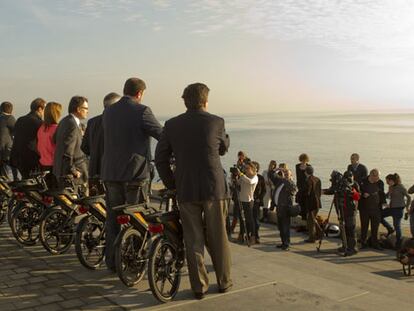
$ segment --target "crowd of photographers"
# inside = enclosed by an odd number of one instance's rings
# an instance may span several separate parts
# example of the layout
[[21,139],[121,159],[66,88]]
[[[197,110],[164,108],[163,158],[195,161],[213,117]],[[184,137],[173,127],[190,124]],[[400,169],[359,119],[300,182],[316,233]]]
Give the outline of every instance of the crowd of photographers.
[[[380,173],[378,169],[373,169],[369,172],[365,165],[359,163],[359,154],[351,154],[351,163],[343,174],[334,170],[331,175],[331,184],[329,188],[322,189],[321,180],[314,175],[314,169],[310,164],[308,155],[302,153],[299,157],[299,163],[295,166],[296,176],[296,182],[294,182],[292,172],[285,163],[278,164],[273,159],[260,175],[260,167],[258,163],[249,159],[243,151],[239,151],[237,162],[230,170],[231,174],[230,180],[232,193],[233,209],[233,218],[229,227],[229,234],[234,233],[236,225],[240,222],[240,230],[236,240],[242,243],[246,242],[250,245],[260,243],[260,236],[259,232],[260,222],[267,222],[269,218],[269,211],[275,211],[281,242],[277,247],[285,251],[289,250],[290,242],[291,218],[299,215],[306,223],[306,230],[309,236],[305,239],[305,243],[315,243],[328,228],[328,224],[317,214],[322,207],[321,200],[321,195],[332,195],[332,205],[337,215],[339,223],[338,233],[342,240],[342,245],[337,251],[347,256],[351,256],[357,253],[359,249],[371,248],[379,250],[383,248],[379,239],[379,227],[381,223],[387,230],[386,238],[395,233],[395,241],[394,248],[400,250],[413,241],[408,241],[403,245],[401,224],[403,217],[410,220],[411,239],[414,239],[414,202],[412,205],[410,194],[414,194],[414,185],[407,190],[402,183],[398,174],[388,174],[385,179],[389,189],[385,189],[384,183],[380,178]],[[361,232],[357,245],[356,225],[358,212],[360,220]],[[387,220],[388,216],[392,218],[392,226]],[[368,229],[371,233],[368,238]]]

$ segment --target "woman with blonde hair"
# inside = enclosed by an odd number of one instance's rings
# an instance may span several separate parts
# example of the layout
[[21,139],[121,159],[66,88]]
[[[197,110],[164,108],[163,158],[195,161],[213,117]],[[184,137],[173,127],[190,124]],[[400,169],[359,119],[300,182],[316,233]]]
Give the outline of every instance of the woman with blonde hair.
[[55,150],[56,146],[53,142],[53,137],[57,128],[58,123],[61,116],[62,106],[61,104],[54,102],[49,102],[46,106],[44,112],[44,122],[38,130],[37,135],[37,149],[41,158],[39,160],[42,170],[52,171]]

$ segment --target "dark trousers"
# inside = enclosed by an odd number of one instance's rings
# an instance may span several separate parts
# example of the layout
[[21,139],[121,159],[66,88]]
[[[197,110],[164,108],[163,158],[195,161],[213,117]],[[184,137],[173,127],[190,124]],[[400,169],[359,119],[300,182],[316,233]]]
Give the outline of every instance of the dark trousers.
[[253,207],[253,223],[254,227],[253,229],[253,233],[256,238],[259,238],[260,219],[260,202],[254,202]]
[[221,200],[217,201],[189,202],[180,203],[180,214],[182,222],[190,282],[192,290],[196,293],[203,293],[207,292],[209,284],[208,273],[204,263],[204,251],[206,244],[208,240],[208,248],[216,275],[216,277],[219,288],[225,289],[232,285],[231,275],[231,257],[230,248],[225,228],[225,221],[228,210],[227,200]]
[[[246,224],[248,237],[250,237],[254,235],[254,229],[253,210],[253,201],[249,202],[241,202],[242,207],[244,212],[245,224]],[[245,230],[244,225],[242,221],[240,221],[240,233],[242,236],[245,232]]]
[[316,223],[316,217],[318,213],[318,209],[314,209],[316,210],[312,210],[308,211],[307,216],[307,226],[309,238],[307,238],[311,241],[315,241],[316,239],[316,226],[315,221]]
[[348,249],[353,250],[356,248],[356,218],[354,213],[350,215],[346,215],[344,219],[344,223]]
[[114,207],[125,204],[133,204],[141,202],[143,198],[141,194],[141,187],[137,183],[117,182],[105,182],[106,190],[107,188],[106,197],[107,212],[106,227],[106,237],[105,260],[108,268],[114,270],[115,268],[114,243],[120,231],[120,226],[115,219],[117,215],[113,209]]
[[378,231],[381,220],[381,210],[378,205],[374,206],[365,206],[360,209],[361,234],[361,244],[367,244],[367,237],[369,225],[371,228],[371,246],[378,246]]
[[402,235],[401,226],[401,221],[403,217],[404,206],[400,208],[387,208],[382,210],[382,218],[381,222],[383,225],[388,231],[389,232],[393,230],[393,227],[384,219],[391,216],[393,220],[393,225],[396,232],[397,244],[398,247],[401,242]]
[[290,207],[281,207],[277,209],[277,215],[278,227],[283,245],[288,246],[290,245],[290,232],[291,218],[288,212],[288,211]]

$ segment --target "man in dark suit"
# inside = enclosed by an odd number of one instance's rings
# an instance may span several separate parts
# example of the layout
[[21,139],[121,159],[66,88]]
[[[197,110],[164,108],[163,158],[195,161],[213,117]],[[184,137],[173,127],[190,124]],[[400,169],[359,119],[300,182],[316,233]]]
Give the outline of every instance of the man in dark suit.
[[[89,181],[90,187],[99,186],[100,182],[102,162],[104,149],[104,136],[102,123],[103,117],[103,113],[93,118],[88,121],[85,133],[83,137],[81,148],[84,153],[89,157]],[[119,100],[122,97],[116,93],[112,92],[105,96],[104,101],[103,99],[104,109],[105,109]]]
[[158,140],[162,131],[162,126],[155,118],[150,108],[140,103],[146,88],[145,82],[137,78],[130,78],[124,83],[124,96],[116,103],[107,108],[103,116],[104,142],[104,153],[101,178],[105,183],[107,191],[106,195],[107,205],[106,242],[106,264],[109,269],[115,271],[114,254],[113,244],[119,232],[120,228],[116,221],[116,216],[112,209],[113,207],[127,203],[135,203],[147,197],[142,198],[140,189],[147,187],[150,171],[151,152],[150,147],[150,138],[152,137]]
[[[12,114],[13,110],[13,105],[9,102],[2,102],[0,108],[0,157],[1,175],[8,177],[8,172],[7,167],[9,163],[11,150],[13,143],[13,136],[14,128],[16,121]],[[16,179],[17,175],[16,169],[13,169],[13,178]]]
[[352,154],[350,158],[351,163],[346,170],[352,172],[354,179],[358,184],[360,187],[362,182],[362,181],[366,179],[368,176],[368,171],[367,167],[359,162],[360,158],[359,154],[356,153]]
[[37,132],[42,123],[43,115],[46,101],[40,98],[36,98],[30,105],[30,113],[17,119],[14,129],[14,141],[11,153],[11,164],[19,170],[24,179],[30,177],[30,173],[39,169],[39,161],[40,157],[37,151]]
[[308,166],[305,168],[306,184],[306,188],[305,198],[307,214],[307,223],[309,238],[304,242],[310,243],[314,243],[316,239],[315,232],[316,221],[316,217],[321,206],[321,196],[322,192],[321,183],[320,179],[314,175],[314,170],[312,166]]
[[82,120],[87,118],[88,110],[88,101],[85,97],[79,96],[75,96],[71,98],[68,109],[69,114],[60,121],[53,138],[56,145],[56,148],[54,157],[53,170],[54,175],[62,182],[61,178],[69,175],[73,175],[76,184],[81,185],[85,185],[88,177],[87,166],[87,160],[85,154],[81,151],[82,135],[80,125]]
[[[162,135],[156,149],[155,160],[159,175],[167,188],[177,190],[177,198],[183,227],[190,281],[192,289],[197,299],[202,299],[208,289],[208,274],[204,264],[204,256],[205,240],[207,242],[215,271],[220,293],[228,291],[232,285],[230,274],[231,262],[230,250],[226,233],[227,199],[229,195],[227,190],[225,177],[219,157],[227,152],[229,145],[229,138],[225,131],[223,119],[207,112],[209,88],[200,82],[188,86],[184,91],[182,97],[187,108],[186,112],[167,121]],[[174,175],[170,166],[170,158],[174,155],[176,162],[176,169]]]

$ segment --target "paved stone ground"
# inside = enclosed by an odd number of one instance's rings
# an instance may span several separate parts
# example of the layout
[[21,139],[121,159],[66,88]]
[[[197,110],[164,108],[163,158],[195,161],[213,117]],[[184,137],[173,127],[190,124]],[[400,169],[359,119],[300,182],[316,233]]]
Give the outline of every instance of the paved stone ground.
[[[274,225],[265,225],[262,231],[262,244],[249,248],[232,242],[234,290],[226,294],[218,294],[214,278],[214,273],[210,272],[211,284],[208,296],[202,301],[193,300],[186,272],[184,276],[180,291],[174,302],[164,305],[157,302],[152,296],[145,278],[136,288],[126,288],[115,275],[111,274],[104,268],[93,271],[83,268],[78,261],[73,247],[67,254],[56,256],[49,255],[40,245],[24,248],[18,245],[12,236],[6,222],[0,228],[0,310],[59,310],[64,309],[81,310],[126,310],[130,309],[151,310],[255,310],[388,310],[395,307],[410,311],[414,303],[414,277],[403,277],[400,264],[394,260],[395,255],[391,251],[375,252],[369,251],[361,252],[356,256],[347,258],[339,257],[334,251],[337,246],[337,240],[326,241],[323,245],[323,252],[317,254],[314,245],[303,244],[304,235],[294,234],[291,252],[285,252],[275,249],[275,243],[279,238]],[[208,260],[209,271],[213,271]]]

